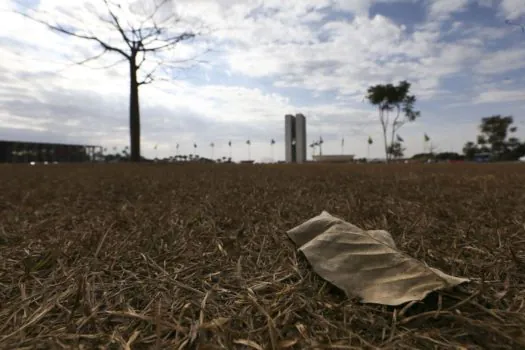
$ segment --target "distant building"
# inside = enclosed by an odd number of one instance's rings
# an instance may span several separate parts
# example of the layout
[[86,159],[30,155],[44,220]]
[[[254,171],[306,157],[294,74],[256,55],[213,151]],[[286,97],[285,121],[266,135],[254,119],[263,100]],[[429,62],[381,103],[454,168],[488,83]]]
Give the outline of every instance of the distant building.
[[302,114],[297,114],[294,116],[289,114],[285,116],[285,159],[287,163],[302,163],[306,162],[306,153],[307,149],[306,142],[306,117]]
[[354,161],[354,155],[313,155],[313,159],[315,162],[330,163],[350,163]]
[[488,162],[490,161],[492,156],[491,153],[487,152],[479,152],[481,153],[476,153],[474,157],[474,161],[479,162]]
[[15,141],[5,141],[0,141],[0,163],[14,163],[45,162],[84,162],[97,160],[97,157],[102,154],[102,147],[90,145],[80,145],[49,143],[29,142]]

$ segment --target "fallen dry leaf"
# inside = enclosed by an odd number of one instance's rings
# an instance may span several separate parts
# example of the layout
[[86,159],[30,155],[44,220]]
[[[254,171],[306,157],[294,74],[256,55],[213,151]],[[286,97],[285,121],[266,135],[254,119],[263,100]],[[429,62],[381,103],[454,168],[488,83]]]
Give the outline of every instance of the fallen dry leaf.
[[288,339],[290,340],[285,340],[279,341],[278,346],[281,349],[285,349],[293,346],[298,343],[298,339]]
[[367,231],[323,211],[321,214],[288,231],[288,235],[304,254],[312,266],[313,270],[323,278],[341,289],[350,297],[356,296],[361,298],[361,302],[389,305],[398,305],[411,301],[420,300],[433,291],[444,289],[469,281],[467,278],[460,278],[448,275],[423,263],[398,250],[388,231],[376,230]]
[[262,346],[261,346],[257,343],[253,341],[245,339],[237,339],[233,341],[236,344],[244,345],[258,350],[264,350]]

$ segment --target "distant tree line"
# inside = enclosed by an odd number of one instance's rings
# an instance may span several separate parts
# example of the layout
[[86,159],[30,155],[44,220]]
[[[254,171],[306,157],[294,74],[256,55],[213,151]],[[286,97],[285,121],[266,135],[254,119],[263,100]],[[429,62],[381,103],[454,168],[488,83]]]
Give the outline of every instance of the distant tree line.
[[450,160],[465,160],[470,161],[480,159],[491,161],[515,161],[525,156],[525,143],[512,135],[516,133],[517,127],[513,125],[513,117],[509,116],[493,115],[493,116],[482,118],[479,128],[480,132],[475,142],[471,141],[466,142],[463,148],[463,154],[459,154],[454,152],[430,153],[422,153],[414,155],[411,159],[433,159],[437,161]]
[[480,133],[477,137],[477,141],[468,141],[463,148],[463,152],[467,160],[471,160],[481,153],[486,155],[493,161],[513,161],[525,156],[525,143],[513,136],[517,132],[517,127],[513,125],[514,121],[512,116],[493,115],[493,116],[482,118],[480,126]]
[[[511,161],[515,161],[525,156],[525,143],[514,136],[517,130],[512,116],[493,115],[482,119],[479,128],[480,132],[475,141],[467,141],[463,148],[463,154],[452,152],[444,152],[438,153],[434,152],[435,148],[431,142],[427,152],[416,154],[411,159],[416,160],[452,161],[457,160]],[[397,133],[403,125],[420,117],[420,112],[413,109],[417,98],[410,94],[410,83],[402,81],[397,85],[391,84],[371,86],[366,97],[370,103],[378,108],[379,118],[383,133],[386,161],[398,160],[404,158],[404,139]],[[197,144],[193,145],[196,153],[188,155],[178,155],[179,145],[177,144],[177,155],[162,160],[166,161],[185,162],[189,161],[227,163],[232,162],[231,155],[232,142],[228,141],[231,156],[214,159],[213,154],[215,143],[210,144],[212,155],[211,159],[201,157],[196,154]],[[107,153],[106,148],[98,158],[108,162],[117,161],[130,161],[134,160],[129,151],[129,147],[125,147],[121,152]],[[319,140],[310,145],[314,151],[317,146],[321,155],[322,137]],[[425,146],[431,139],[425,132],[424,137]],[[251,141],[247,140],[248,158],[250,158],[250,151]],[[372,138],[368,136],[368,151],[373,142]],[[270,143],[273,157],[273,147],[276,140],[272,139]],[[148,160],[142,157],[143,162]]]
[[[475,141],[470,141],[466,142],[463,148],[463,154],[452,152],[434,152],[434,148],[430,145],[429,152],[415,154],[411,159],[416,160],[453,161],[465,160],[470,161],[480,158],[489,161],[515,161],[525,156],[525,142],[514,136],[518,129],[514,124],[513,116],[492,115],[494,116],[482,118],[479,127],[480,132]],[[213,160],[201,157],[196,154],[191,154],[187,155],[176,155],[163,160],[179,162],[193,162],[197,161],[202,162],[211,161],[219,163],[228,163],[232,162],[231,157],[222,157]],[[125,146],[120,153],[115,146],[112,153],[108,153],[106,148],[97,158],[106,162],[119,161],[130,161],[129,147]],[[403,158],[405,149],[403,145],[404,140],[397,134],[396,138],[387,146],[387,150],[390,160],[399,159]],[[372,139],[369,137],[367,142],[369,146],[373,143]],[[425,133],[424,139],[427,143],[430,139]],[[272,138],[271,144],[272,146],[276,143]],[[365,157],[359,161],[366,161]],[[142,161],[148,161],[144,157]],[[231,148],[231,140],[229,144]]]
[[[155,158],[154,161],[184,162],[197,162],[206,163],[210,162],[219,163],[231,163],[232,159],[229,157],[222,157],[215,159],[211,159],[199,156],[198,154],[189,154],[187,155],[182,154],[160,159]],[[130,156],[129,149],[128,145],[121,150],[118,150],[117,147],[113,147],[113,152],[109,152],[107,148],[105,148],[101,151],[96,154],[95,157],[98,161],[109,162],[127,162],[131,161]],[[154,160],[142,157],[142,162],[150,162]]]
[[[525,156],[525,143],[512,135],[516,133],[517,127],[513,125],[513,116],[494,115],[489,117],[482,118],[480,126],[480,133],[475,141],[468,141],[463,148],[463,156],[453,152],[446,152],[435,154],[432,149],[427,153],[416,154],[412,159],[457,160],[473,160],[481,158],[492,161],[514,161]],[[388,84],[380,84],[369,87],[365,97],[369,103],[378,108],[379,118],[383,135],[386,161],[403,158],[405,149],[403,145],[404,139],[397,133],[404,124],[414,121],[422,115],[415,108],[416,97],[410,94],[411,84],[406,81],[401,81],[398,85]],[[368,137],[368,145],[372,144],[372,138]],[[429,141],[429,137],[425,133],[425,142]]]

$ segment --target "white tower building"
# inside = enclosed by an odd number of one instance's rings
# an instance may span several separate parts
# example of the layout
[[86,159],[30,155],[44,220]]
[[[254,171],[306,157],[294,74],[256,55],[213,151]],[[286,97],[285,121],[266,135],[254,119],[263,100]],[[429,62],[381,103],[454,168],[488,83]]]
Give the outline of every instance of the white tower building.
[[294,116],[289,114],[285,116],[285,159],[287,163],[302,163],[306,162],[306,117],[302,114],[297,114]]

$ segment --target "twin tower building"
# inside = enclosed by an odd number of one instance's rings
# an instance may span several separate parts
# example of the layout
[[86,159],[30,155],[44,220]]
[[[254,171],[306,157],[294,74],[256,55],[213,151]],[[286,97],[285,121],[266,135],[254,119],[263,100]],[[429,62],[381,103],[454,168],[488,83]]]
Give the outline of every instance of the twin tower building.
[[285,159],[287,163],[302,163],[306,162],[307,158],[306,128],[306,119],[303,114],[289,115],[285,115]]

